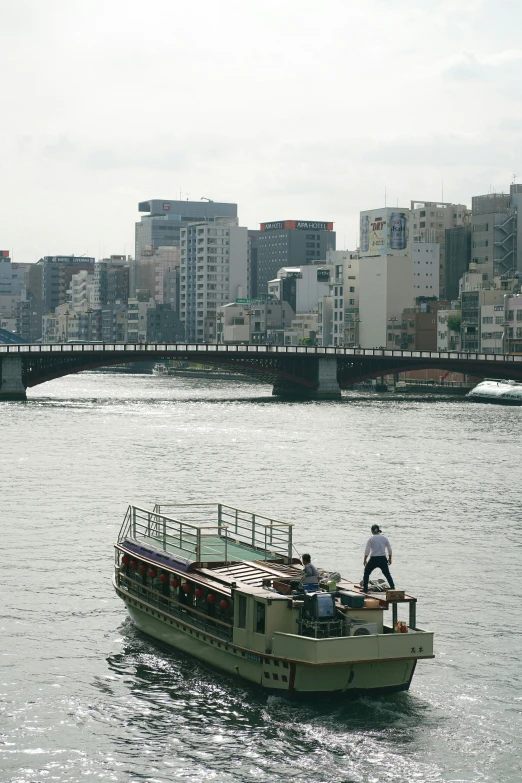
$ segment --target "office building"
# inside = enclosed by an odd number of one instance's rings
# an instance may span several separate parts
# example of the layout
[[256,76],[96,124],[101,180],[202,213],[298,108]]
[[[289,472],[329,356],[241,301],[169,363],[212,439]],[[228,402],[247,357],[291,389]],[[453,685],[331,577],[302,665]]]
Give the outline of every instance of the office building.
[[327,263],[332,265],[333,269],[328,295],[321,298],[318,310],[317,341],[319,345],[328,345],[352,347],[358,344],[359,336],[359,257],[356,251],[340,251],[330,251],[327,255]]
[[177,312],[171,308],[169,304],[156,303],[153,307],[149,308],[146,313],[147,325],[146,329],[147,341],[153,343],[173,343],[182,341],[184,338],[184,329]]
[[415,242],[411,244],[411,248],[413,267],[413,293],[415,298],[422,297],[432,297],[439,298],[439,282],[440,278],[439,271],[440,247],[438,243],[422,242]]
[[257,260],[257,284],[256,295],[262,295],[268,293],[268,282],[276,277],[278,270],[284,267],[299,267],[304,265],[315,264],[321,259],[325,259],[328,250],[335,250],[336,238],[332,222],[314,221],[282,220],[261,224],[261,232],[257,240],[258,245]]
[[286,327],[290,326],[294,313],[287,301],[272,300],[274,301],[251,301],[230,303],[218,308],[216,318],[217,323],[216,334],[218,343],[238,344],[243,343],[276,344],[283,344],[283,334]]
[[506,353],[515,353],[522,354],[522,294],[517,293],[505,298],[504,303],[504,314],[505,318],[503,350]]
[[147,247],[155,249],[168,246],[179,246],[181,229],[194,222],[212,222],[217,218],[224,217],[237,218],[237,204],[233,203],[216,202],[209,200],[191,201],[155,199],[138,203],[138,212],[145,213],[135,226],[135,259],[139,260]]
[[42,298],[46,312],[53,312],[55,308],[67,301],[67,292],[70,286],[72,275],[83,270],[93,273],[94,269],[95,259],[91,257],[61,256],[45,256],[36,263],[42,268]]
[[116,300],[113,297],[116,289],[123,297],[121,301],[126,301],[128,297],[129,263],[130,259],[124,255],[111,255],[110,257],[101,260],[95,263],[94,270],[94,306],[101,306]]
[[443,289],[447,300],[456,300],[459,295],[459,286],[460,280],[469,267],[471,260],[471,243],[472,231],[470,226],[458,226],[445,230],[445,259],[444,282]]
[[245,298],[247,293],[247,281],[248,229],[237,226],[237,218],[216,218],[212,223],[198,222],[181,229],[180,304],[180,318],[184,325],[187,341],[200,342],[209,342],[215,340],[216,309],[238,298]]
[[413,200],[410,205],[412,242],[438,243],[440,248],[439,271],[439,281],[440,295],[448,299],[448,294],[444,289],[445,283],[446,249],[445,241],[446,237],[445,233],[447,229],[462,226],[470,226],[471,210],[463,204],[454,204],[447,202],[437,202]]
[[248,296],[254,298],[258,297],[258,292],[257,288],[258,284],[258,257],[259,237],[262,232],[258,230],[249,230],[248,231]]
[[328,294],[333,276],[333,266],[322,263],[318,265],[305,265],[298,267],[284,267],[278,271],[276,278],[268,282],[268,295],[273,298],[288,302],[294,313],[307,313],[317,310],[317,304],[320,298]]
[[472,198],[472,262],[479,265],[492,277],[515,271],[522,272],[522,242],[517,241],[522,227],[519,222],[522,217],[522,184],[511,184],[509,194],[499,193],[492,193]]
[[398,321],[404,310],[414,305],[413,286],[413,265],[411,255],[393,255],[386,254],[378,256],[368,256],[361,259],[359,271],[359,288],[360,348],[372,348],[387,347],[388,326],[393,320]]

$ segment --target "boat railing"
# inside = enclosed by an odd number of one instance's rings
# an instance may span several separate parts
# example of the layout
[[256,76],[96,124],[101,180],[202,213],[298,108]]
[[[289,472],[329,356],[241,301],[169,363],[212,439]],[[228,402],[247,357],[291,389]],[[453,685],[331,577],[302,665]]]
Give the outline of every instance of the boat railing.
[[217,529],[219,538],[227,539],[232,543],[237,543],[259,551],[264,554],[265,560],[269,555],[291,560],[292,556],[292,525],[272,518],[220,503],[188,504],[171,503],[167,502],[154,505],[154,513],[161,514],[162,509],[168,509],[170,520],[170,514],[189,519],[191,524],[207,531],[212,524]]
[[158,506],[152,511],[135,506],[129,506],[119,535],[119,540],[129,537],[137,540],[145,539],[150,543],[167,551],[175,551],[191,561],[213,561],[228,562],[228,538],[226,528],[218,525],[208,525],[204,527],[193,523],[178,520],[157,512]]
[[148,586],[139,584],[136,580],[121,573],[116,568],[116,575],[119,586],[130,594],[140,598],[150,604],[202,630],[217,636],[226,641],[231,641],[233,630],[232,625],[217,618],[212,618],[193,608],[182,603],[171,597],[162,595]]

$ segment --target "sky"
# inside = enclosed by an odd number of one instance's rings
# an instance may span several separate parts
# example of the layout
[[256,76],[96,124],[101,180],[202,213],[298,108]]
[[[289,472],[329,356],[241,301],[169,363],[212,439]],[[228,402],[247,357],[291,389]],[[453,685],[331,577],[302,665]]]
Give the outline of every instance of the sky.
[[138,202],[152,198],[229,201],[238,203],[240,224],[257,229],[260,222],[289,219],[335,221],[338,248],[354,249],[358,241],[359,210],[409,204],[410,200],[443,200],[471,205],[471,196],[508,189],[514,175],[522,183],[522,3],[518,0],[314,0],[153,0],[0,0],[0,249],[11,249],[13,261],[32,262],[46,254],[107,255],[133,252]]

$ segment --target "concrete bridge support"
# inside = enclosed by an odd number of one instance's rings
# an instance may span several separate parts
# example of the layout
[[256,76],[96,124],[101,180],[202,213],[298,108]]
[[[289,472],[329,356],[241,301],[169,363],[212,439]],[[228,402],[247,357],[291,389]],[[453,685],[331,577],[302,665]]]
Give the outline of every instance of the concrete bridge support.
[[341,390],[337,378],[337,358],[321,357],[316,360],[316,385],[313,387],[290,382],[284,379],[280,379],[274,383],[273,390],[273,395],[291,398],[326,400],[337,400],[341,399]]
[[26,400],[26,389],[23,382],[23,364],[21,356],[6,356],[1,358],[0,363],[0,401],[22,401]]

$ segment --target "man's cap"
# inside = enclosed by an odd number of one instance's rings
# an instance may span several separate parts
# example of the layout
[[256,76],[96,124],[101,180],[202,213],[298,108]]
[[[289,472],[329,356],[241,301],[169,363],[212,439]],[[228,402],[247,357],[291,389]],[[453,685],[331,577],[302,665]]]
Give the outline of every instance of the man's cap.
[[379,526],[380,525],[375,524],[373,526],[372,524],[371,531],[373,533],[380,533],[382,532]]

